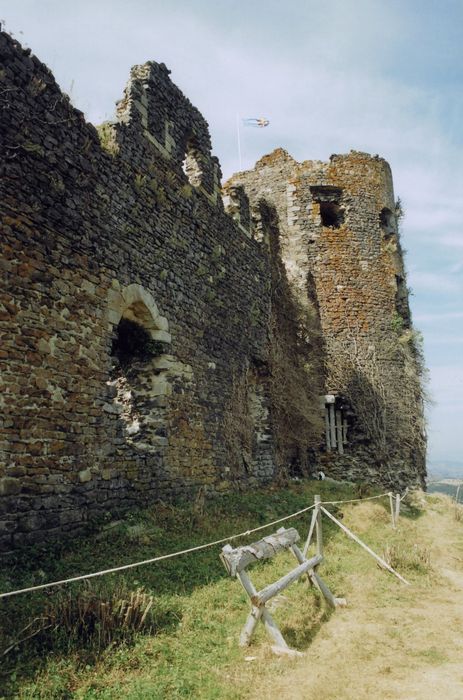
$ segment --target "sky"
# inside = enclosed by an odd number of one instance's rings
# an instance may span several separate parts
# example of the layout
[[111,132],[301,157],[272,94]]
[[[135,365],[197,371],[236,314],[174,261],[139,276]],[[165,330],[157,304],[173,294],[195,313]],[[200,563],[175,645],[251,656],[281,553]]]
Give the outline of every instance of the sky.
[[462,0],[199,0],[7,0],[0,0],[0,17],[6,29],[50,67],[62,89],[95,125],[114,116],[115,102],[120,99],[132,65],[150,60],[164,62],[172,71],[171,78],[203,113],[210,125],[214,153],[219,157],[225,178],[239,169],[236,117],[267,117],[271,122],[268,128],[242,130],[242,168],[252,167],[257,159],[281,145],[297,160],[316,159],[327,160],[332,153],[347,153],[351,148],[383,156],[392,166],[396,196],[400,197],[405,211],[402,232],[415,327],[423,333],[433,405],[428,408],[429,466],[447,463],[463,477],[463,453],[460,436],[463,413],[463,133],[463,95]]

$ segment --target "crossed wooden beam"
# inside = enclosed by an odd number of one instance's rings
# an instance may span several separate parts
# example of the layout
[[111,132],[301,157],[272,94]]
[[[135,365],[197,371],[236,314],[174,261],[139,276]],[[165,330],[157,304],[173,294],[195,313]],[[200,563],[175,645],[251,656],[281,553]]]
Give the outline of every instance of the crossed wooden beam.
[[[303,575],[307,574],[310,583],[318,588],[330,606],[334,608],[340,605],[345,605],[344,599],[339,599],[334,596],[317,572],[317,568],[323,559],[322,553],[318,553],[308,560],[296,544],[300,538],[296,528],[280,528],[277,533],[266,537],[250,545],[234,548],[230,545],[225,545],[220,556],[223,563],[229,574],[237,577],[249,597],[251,604],[251,611],[242,630],[240,637],[240,646],[247,646],[259,621],[263,623],[269,635],[276,645],[272,649],[278,653],[284,653],[292,655],[300,655],[300,653],[290,649],[266,606],[267,602]],[[297,567],[274,583],[267,586],[260,591],[256,590],[246,571],[248,566],[272,557],[286,549],[290,549],[298,563]]]

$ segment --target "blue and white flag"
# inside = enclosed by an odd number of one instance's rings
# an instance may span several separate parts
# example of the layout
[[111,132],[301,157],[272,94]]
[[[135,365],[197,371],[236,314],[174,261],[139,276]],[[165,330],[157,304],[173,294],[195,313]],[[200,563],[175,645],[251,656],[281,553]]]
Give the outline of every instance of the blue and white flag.
[[242,120],[244,126],[248,126],[252,127],[263,128],[269,125],[270,123],[269,119],[264,118],[260,117],[262,118],[246,118]]

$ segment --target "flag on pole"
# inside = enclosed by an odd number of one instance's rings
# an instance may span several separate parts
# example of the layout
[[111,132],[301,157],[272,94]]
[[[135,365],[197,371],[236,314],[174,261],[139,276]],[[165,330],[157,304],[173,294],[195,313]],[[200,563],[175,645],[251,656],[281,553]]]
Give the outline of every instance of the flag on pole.
[[270,123],[269,119],[264,118],[260,117],[262,118],[244,118],[242,121],[244,126],[254,127],[261,128],[267,127]]

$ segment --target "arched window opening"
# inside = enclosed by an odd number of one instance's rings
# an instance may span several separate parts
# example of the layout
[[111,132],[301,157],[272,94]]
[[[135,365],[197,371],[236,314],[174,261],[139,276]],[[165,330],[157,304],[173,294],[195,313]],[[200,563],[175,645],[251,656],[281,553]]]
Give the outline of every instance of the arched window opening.
[[153,319],[148,308],[141,302],[136,302],[126,308],[119,323],[115,328],[111,348],[111,369],[109,385],[113,387],[113,400],[121,421],[123,435],[127,442],[140,450],[158,452],[167,444],[166,409],[171,388],[167,376],[166,361],[169,345],[152,337]]
[[162,352],[162,345],[152,340],[150,335],[146,329],[138,323],[129,319],[123,317],[117,327],[115,336],[112,343],[111,355],[117,360],[121,367],[127,367],[134,361],[147,361],[158,352]]
[[199,187],[202,183],[203,175],[203,171],[201,163],[201,154],[198,148],[192,143],[188,141],[185,157],[182,166],[183,171],[192,186]]

